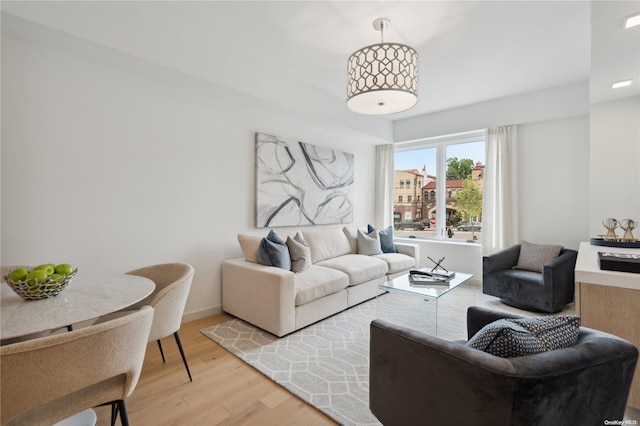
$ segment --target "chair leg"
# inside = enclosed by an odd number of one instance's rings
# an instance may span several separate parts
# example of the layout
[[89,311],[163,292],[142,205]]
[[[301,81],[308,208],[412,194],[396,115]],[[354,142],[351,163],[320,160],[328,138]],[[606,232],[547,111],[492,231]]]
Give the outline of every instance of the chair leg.
[[115,401],[111,403],[111,426],[115,426],[118,414],[118,405]]
[[122,426],[129,426],[129,422],[125,404],[124,400],[117,400],[118,410],[120,414],[121,422]]
[[184,364],[188,374],[190,380],[192,383],[192,378],[188,365],[183,349],[181,343],[178,333],[178,331],[177,331],[173,333],[178,347]]
[[164,364],[165,362],[165,357],[163,351],[162,345],[161,344],[161,340],[159,339],[158,338],[157,342],[162,358]]

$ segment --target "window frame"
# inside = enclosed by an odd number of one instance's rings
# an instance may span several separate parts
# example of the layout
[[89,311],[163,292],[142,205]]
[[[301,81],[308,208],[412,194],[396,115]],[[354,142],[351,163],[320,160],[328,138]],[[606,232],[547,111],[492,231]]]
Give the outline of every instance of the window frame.
[[[412,141],[396,143],[394,146],[394,153],[414,150],[436,148],[436,177],[445,177],[436,179],[436,190],[435,194],[436,206],[446,206],[446,185],[447,181],[446,176],[446,153],[447,147],[455,145],[477,142],[485,142],[485,153],[486,151],[486,144],[485,129],[420,139]],[[446,208],[440,208],[436,207],[436,228],[434,237],[427,239],[443,240],[448,239],[446,224]]]

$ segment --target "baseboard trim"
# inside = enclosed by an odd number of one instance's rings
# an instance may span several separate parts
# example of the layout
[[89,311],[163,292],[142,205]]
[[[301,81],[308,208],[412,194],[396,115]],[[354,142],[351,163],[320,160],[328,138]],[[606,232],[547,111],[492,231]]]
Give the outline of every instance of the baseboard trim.
[[183,314],[182,323],[190,322],[193,321],[210,316],[222,313],[222,309],[220,305],[208,308]]

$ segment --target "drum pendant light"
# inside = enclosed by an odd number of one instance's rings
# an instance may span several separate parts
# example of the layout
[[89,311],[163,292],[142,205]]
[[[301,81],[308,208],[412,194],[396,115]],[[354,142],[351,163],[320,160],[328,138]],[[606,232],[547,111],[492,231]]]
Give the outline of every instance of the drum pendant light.
[[350,56],[348,62],[347,107],[355,112],[370,115],[378,115],[396,113],[409,109],[417,103],[418,75],[418,53],[409,46],[397,43],[384,43],[384,31],[390,27],[390,21],[384,17],[373,21],[373,26],[376,30],[381,32],[381,42],[361,48]]

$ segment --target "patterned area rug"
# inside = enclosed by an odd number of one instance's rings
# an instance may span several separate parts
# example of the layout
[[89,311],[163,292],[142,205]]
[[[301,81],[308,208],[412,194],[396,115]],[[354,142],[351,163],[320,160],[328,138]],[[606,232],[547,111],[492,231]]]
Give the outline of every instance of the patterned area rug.
[[[378,318],[433,334],[447,340],[466,340],[466,312],[468,307],[474,305],[531,316],[541,315],[506,306],[496,298],[482,294],[480,288],[470,284],[463,284],[440,298],[437,302],[400,293],[389,293],[368,301],[281,338],[275,336],[238,319],[233,320],[201,330],[202,333],[283,387],[343,425],[356,426],[381,425],[369,410],[368,392],[369,384],[369,325],[373,319]],[[575,314],[574,305],[570,304],[563,310],[562,314]]]
[[[369,385],[369,324],[375,318],[381,318],[420,329],[433,335],[436,328],[436,303],[417,297],[394,294],[386,294],[363,303],[282,338],[278,338],[241,320],[236,319],[201,330],[202,333],[280,385],[343,425],[380,425],[369,409],[368,391]],[[437,313],[438,336],[449,340],[466,339],[466,308],[474,303],[477,287],[462,285],[438,300]]]

